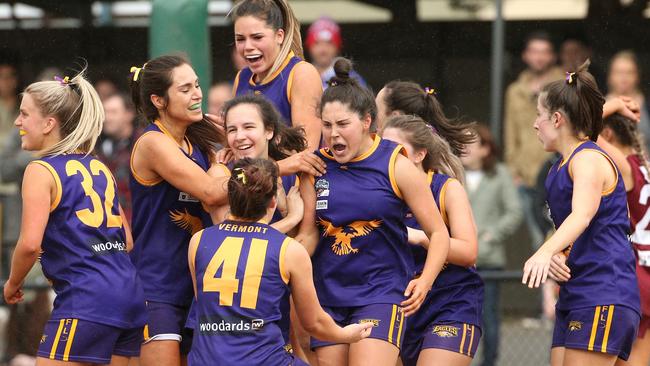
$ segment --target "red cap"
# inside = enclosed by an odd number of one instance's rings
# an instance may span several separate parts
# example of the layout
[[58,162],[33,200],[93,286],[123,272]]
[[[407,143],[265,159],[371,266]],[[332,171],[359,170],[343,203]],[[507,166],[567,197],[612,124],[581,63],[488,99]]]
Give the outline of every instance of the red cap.
[[307,48],[311,48],[316,42],[321,41],[331,42],[335,44],[338,49],[340,49],[342,45],[342,40],[340,30],[340,26],[330,18],[326,17],[321,17],[308,28],[306,42]]

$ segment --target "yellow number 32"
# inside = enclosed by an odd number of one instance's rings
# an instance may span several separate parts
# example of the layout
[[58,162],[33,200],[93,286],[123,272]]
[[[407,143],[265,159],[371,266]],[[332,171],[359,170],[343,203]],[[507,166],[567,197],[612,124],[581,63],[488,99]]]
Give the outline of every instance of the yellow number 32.
[[[116,215],[112,213],[115,191],[112,174],[104,164],[97,160],[90,161],[90,173],[80,161],[75,160],[71,160],[66,163],[66,174],[69,176],[80,174],[82,178],[81,185],[87,197],[91,199],[92,205],[92,209],[87,209],[77,210],[76,214],[80,221],[88,226],[98,228],[104,221],[104,216],[106,216],[107,222],[107,227],[122,227],[122,219],[120,215]],[[103,206],[100,197],[93,187],[93,176],[99,176],[101,174],[105,176],[106,183]]]

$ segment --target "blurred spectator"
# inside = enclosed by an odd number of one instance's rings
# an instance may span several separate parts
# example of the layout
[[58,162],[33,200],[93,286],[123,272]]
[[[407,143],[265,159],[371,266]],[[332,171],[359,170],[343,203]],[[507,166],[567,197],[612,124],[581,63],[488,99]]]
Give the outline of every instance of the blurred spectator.
[[18,84],[18,78],[16,66],[14,62],[9,58],[0,58],[0,144],[4,142],[6,137],[15,128],[13,123],[18,113],[19,105],[17,92]]
[[114,81],[110,79],[106,78],[100,78],[94,82],[94,87],[98,94],[101,100],[103,101],[110,96],[114,95],[114,94],[118,93],[118,89]]
[[136,114],[131,99],[122,94],[114,94],[107,97],[103,100],[103,104],[106,116],[102,133],[97,143],[96,148],[97,154],[101,161],[104,162],[114,175],[118,189],[120,203],[129,222],[131,218],[131,195],[129,186],[130,168],[130,158],[132,146],[135,141],[137,134],[134,123]]
[[537,175],[541,166],[548,158],[550,154],[544,151],[541,144],[537,143],[536,133],[532,126],[536,116],[537,97],[542,88],[549,82],[563,78],[565,73],[555,65],[556,57],[550,36],[543,32],[537,32],[532,34],[527,38],[522,58],[527,67],[519,76],[517,80],[508,86],[505,97],[505,113],[504,118],[505,138],[504,143],[506,163],[512,172],[518,189],[532,248],[536,248],[542,244],[543,238],[542,232],[536,224],[532,205],[536,194],[535,184]]
[[560,64],[563,71],[573,72],[588,59],[592,60],[588,71],[595,77],[600,90],[606,90],[605,76],[603,71],[597,64],[593,57],[592,48],[584,38],[571,36],[566,38],[561,44],[559,56],[560,60]]
[[628,50],[619,52],[613,56],[610,62],[607,81],[609,93],[607,97],[608,100],[615,97],[623,96],[630,97],[639,104],[641,115],[639,125],[639,129],[643,134],[645,141],[645,148],[647,152],[650,145],[650,116],[648,108],[648,102],[640,88],[641,74],[637,57],[632,51]]
[[[335,75],[333,67],[334,62],[339,55],[342,47],[342,39],[340,29],[337,23],[327,17],[321,17],[308,28],[306,42],[306,47],[309,53],[312,63],[320,73],[323,84],[323,89],[327,88],[327,82]],[[364,87],[367,85],[364,79],[356,72],[352,69],[350,76],[358,81]]]
[[219,82],[214,84],[210,89],[208,95],[208,113],[213,115],[220,116],[221,114],[221,110],[225,102],[232,98],[232,84],[228,82]]
[[[513,182],[511,174],[503,164],[497,161],[498,151],[488,128],[483,125],[476,125],[476,131],[478,137],[477,141],[467,146],[465,155],[460,157],[466,170],[466,188],[476,223],[478,238],[478,248],[477,267],[480,271],[503,270],[506,263],[505,242],[515,231],[520,223],[522,214],[517,191]],[[499,283],[495,281],[485,281],[482,328],[484,347],[482,366],[495,366],[498,355],[500,319],[499,308]]]

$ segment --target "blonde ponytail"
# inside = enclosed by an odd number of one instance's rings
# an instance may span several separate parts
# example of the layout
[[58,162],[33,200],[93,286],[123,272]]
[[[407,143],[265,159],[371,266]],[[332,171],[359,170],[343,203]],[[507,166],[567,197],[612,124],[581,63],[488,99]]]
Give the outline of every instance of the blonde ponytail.
[[34,83],[25,88],[25,93],[31,96],[44,116],[51,116],[57,119],[60,125],[61,140],[54,145],[38,153],[39,156],[53,156],[71,153],[81,153],[90,154],[93,150],[97,139],[101,133],[105,116],[103,106],[97,93],[93,87],[84,77],[85,68],[71,79],[66,78],[55,81],[43,81]]

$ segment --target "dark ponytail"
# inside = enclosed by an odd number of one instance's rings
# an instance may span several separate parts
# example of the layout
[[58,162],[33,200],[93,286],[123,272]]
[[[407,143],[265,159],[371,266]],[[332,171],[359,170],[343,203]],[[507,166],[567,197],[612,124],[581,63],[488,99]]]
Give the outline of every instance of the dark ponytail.
[[423,89],[418,83],[403,81],[392,81],[384,86],[386,92],[384,100],[387,107],[387,113],[389,114],[393,111],[399,111],[404,114],[413,115],[420,117],[434,128],[438,134],[444,138],[449,144],[454,154],[458,156],[462,155],[464,150],[464,146],[475,141],[476,136],[472,128],[474,123],[462,123],[458,121],[452,121],[445,116],[442,106],[437,99],[432,89]]
[[276,161],[285,159],[294,153],[304,151],[307,147],[307,143],[303,127],[289,127],[282,121],[282,117],[272,104],[264,97],[250,94],[236,97],[228,101],[224,104],[222,112],[226,127],[228,123],[227,116],[229,111],[238,105],[247,104],[256,108],[264,124],[264,128],[268,131],[273,131],[273,137],[269,142],[269,157]]
[[570,122],[576,136],[582,133],[595,142],[603,127],[603,120],[602,116],[605,99],[600,91],[594,78],[587,70],[591,60],[587,60],[574,72],[567,72],[565,80],[557,80],[546,85],[542,90],[540,97],[542,105],[552,113],[559,111],[565,114]]
[[328,81],[329,87],[324,91],[319,108],[319,113],[322,113],[323,106],[328,103],[337,101],[348,106],[350,110],[356,112],[361,119],[368,113],[371,118],[371,122],[375,121],[377,114],[377,109],[373,94],[366,88],[361,86],[356,79],[350,77],[350,73],[352,69],[352,64],[350,60],[343,58],[338,58],[334,64],[335,75]]
[[235,162],[231,176],[228,182],[228,194],[230,209],[230,213],[235,217],[247,220],[256,221],[266,216],[267,208],[272,198],[276,195],[278,176],[279,172],[276,164],[266,159],[257,159],[245,158]]
[[647,170],[650,174],[650,168],[648,165],[643,136],[639,130],[636,122],[625,117],[619,114],[613,114],[603,120],[604,127],[610,128],[615,135],[619,143],[627,147],[631,147],[641,162],[642,165],[646,167]]
[[[166,106],[169,102],[169,97],[168,90],[171,86],[173,81],[173,70],[178,67],[186,64],[191,66],[189,62],[184,56],[178,55],[165,55],[153,59],[144,64],[141,68],[133,67],[130,77],[131,96],[136,110],[147,122],[151,122],[160,117],[159,112],[155,105],[151,102],[150,95],[157,95],[163,97]],[[199,122],[191,124],[186,131],[186,135],[190,142],[196,146],[205,153],[215,149],[215,145],[222,142],[223,134],[211,123],[204,119]]]

